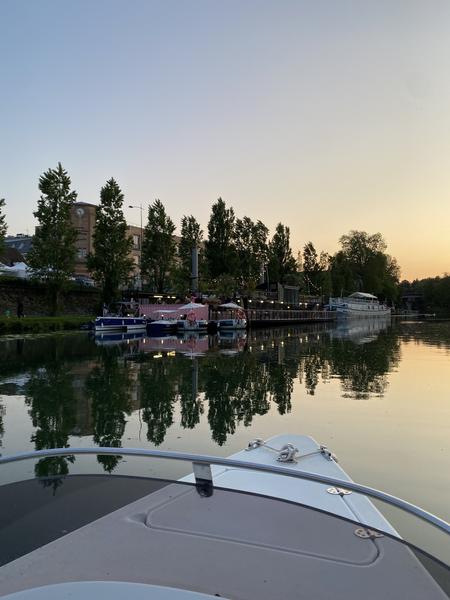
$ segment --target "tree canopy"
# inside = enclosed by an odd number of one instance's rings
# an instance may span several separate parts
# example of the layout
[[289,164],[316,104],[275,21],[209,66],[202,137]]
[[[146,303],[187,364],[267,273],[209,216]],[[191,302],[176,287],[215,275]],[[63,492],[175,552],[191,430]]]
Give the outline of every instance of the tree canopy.
[[118,298],[120,286],[126,283],[134,264],[130,256],[132,241],[128,234],[128,228],[123,213],[124,196],[117,182],[112,177],[100,190],[100,204],[97,208],[93,241],[94,252],[88,256],[87,265],[94,278],[102,288],[103,301],[108,304]]
[[243,219],[237,219],[235,223],[234,235],[234,239],[237,258],[237,276],[241,285],[248,289],[254,288],[257,284],[260,278],[267,260],[268,254],[267,238],[268,236],[268,229],[260,220],[253,222],[250,218],[245,216]]
[[329,271],[329,267],[330,257],[326,252],[322,252],[318,255],[314,245],[310,240],[303,248],[303,258],[302,262],[303,268],[303,275],[305,291],[311,294],[328,295],[331,291],[331,283]]
[[334,255],[331,261],[331,274],[335,293],[351,293],[355,291],[362,291],[369,292],[394,301],[397,294],[400,270],[396,260],[385,252],[387,247],[381,233],[376,233],[371,235],[363,231],[352,231],[340,238],[341,250]]
[[208,239],[205,243],[205,253],[209,275],[212,280],[226,274],[235,276],[236,266],[236,252],[234,242],[234,233],[235,217],[233,208],[227,208],[225,203],[220,197],[215,204],[213,204],[210,218],[208,224]]
[[297,271],[297,264],[293,256],[290,244],[290,228],[278,222],[275,232],[269,245],[269,279],[273,282],[278,282],[282,284],[294,282]]
[[173,266],[176,248],[175,242],[173,236],[175,230],[175,226],[172,220],[166,213],[163,203],[158,199],[149,207],[147,224],[145,228],[142,250],[142,268],[144,273],[147,277],[158,293],[164,292],[169,282],[170,272]]
[[4,245],[4,240],[6,236],[7,228],[6,221],[6,217],[2,210],[4,208],[5,204],[5,200],[2,198],[0,198],[0,254],[2,253]]
[[199,276],[202,272],[203,254],[202,249],[203,233],[197,220],[191,215],[188,216],[184,215],[181,222],[181,236],[178,248],[178,256],[179,262],[176,274],[180,286],[185,291],[191,290],[191,272],[192,252],[193,248],[198,248],[199,252]]
[[76,253],[75,244],[77,233],[71,222],[71,209],[76,201],[77,193],[71,190],[71,179],[65,170],[59,162],[57,168],[46,171],[39,179],[39,189],[42,194],[39,199],[37,211],[33,213],[38,221],[32,247],[27,257],[34,276],[45,281],[48,285],[52,296],[53,312],[57,312],[60,293],[73,273]]

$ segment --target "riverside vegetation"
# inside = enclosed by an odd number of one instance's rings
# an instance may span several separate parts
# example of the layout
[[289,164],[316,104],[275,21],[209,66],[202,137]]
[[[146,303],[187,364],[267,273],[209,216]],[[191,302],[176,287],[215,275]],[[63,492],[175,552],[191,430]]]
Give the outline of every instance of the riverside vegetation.
[[[290,242],[290,228],[279,222],[271,238],[267,227],[259,220],[254,221],[248,216],[237,218],[233,209],[220,198],[212,205],[206,240],[198,222],[193,215],[184,215],[181,222],[181,238],[177,245],[174,240],[175,225],[159,198],[149,205],[142,246],[140,271],[145,291],[161,293],[171,291],[181,295],[189,293],[191,285],[191,249],[199,248],[200,288],[224,296],[231,296],[237,293],[251,295],[263,279],[268,289],[269,283],[299,286],[301,293],[317,296],[344,295],[357,291],[368,291],[393,304],[397,302],[401,292],[409,286],[428,296],[429,304],[450,311],[450,276],[400,284],[400,268],[395,258],[388,254],[386,242],[380,233],[369,234],[363,231],[351,231],[340,238],[340,249],[333,255],[317,251],[313,243],[308,240],[295,259]],[[57,168],[46,171],[39,179],[40,198],[34,215],[39,221],[28,260],[36,278],[46,283],[50,293],[52,314],[58,314],[61,295],[68,285],[74,269],[76,231],[71,222],[70,210],[78,198],[67,172],[59,162]],[[138,271],[129,257],[132,241],[128,236],[123,210],[124,195],[116,181],[111,177],[101,189],[94,236],[94,251],[87,258],[89,268],[101,291],[101,301],[109,303],[119,298],[121,286],[127,286]],[[6,231],[4,209],[5,201],[0,199],[0,250]]]

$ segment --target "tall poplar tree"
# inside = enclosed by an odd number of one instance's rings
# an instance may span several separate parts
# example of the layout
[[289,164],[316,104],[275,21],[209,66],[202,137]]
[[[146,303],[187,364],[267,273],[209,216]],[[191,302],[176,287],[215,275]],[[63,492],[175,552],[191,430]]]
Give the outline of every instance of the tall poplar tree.
[[145,228],[142,250],[142,265],[143,271],[155,288],[158,293],[164,292],[169,282],[170,272],[173,266],[176,248],[174,237],[175,226],[172,220],[166,213],[163,203],[158,199],[149,207],[147,224]]
[[7,229],[6,220],[5,214],[2,211],[2,209],[5,205],[5,200],[2,198],[0,198],[0,256],[4,248],[4,240],[6,236]]
[[65,170],[59,162],[57,168],[46,171],[39,179],[39,189],[42,194],[38,202],[38,209],[32,214],[39,220],[33,240],[33,245],[27,257],[28,263],[33,272],[33,276],[47,283],[51,297],[53,314],[57,313],[59,306],[60,296],[74,270],[76,250],[75,245],[77,233],[71,222],[71,209],[76,201],[77,193],[71,190],[71,179]]
[[213,280],[223,275],[235,275],[236,265],[236,253],[234,241],[235,214],[231,206],[228,210],[224,201],[220,197],[215,204],[213,204],[210,218],[208,224],[208,239],[205,243],[205,252],[209,275]]
[[278,222],[276,229],[269,246],[269,278],[271,282],[275,282],[283,284],[287,282],[286,278],[297,273],[297,264],[293,256],[290,244],[290,228]]
[[249,288],[253,287],[257,284],[268,258],[268,246],[267,242],[268,228],[259,220],[255,223],[248,217],[243,217],[243,219],[236,219],[234,236],[238,262],[238,275],[243,285]]
[[93,241],[94,252],[88,255],[87,265],[94,278],[102,288],[102,298],[107,305],[118,298],[120,286],[126,283],[135,264],[130,256],[133,240],[128,234],[128,229],[123,212],[124,196],[116,181],[111,177],[100,191],[100,204],[97,208]]
[[185,289],[191,289],[192,253],[193,248],[199,248],[199,273],[201,273],[201,268],[203,260],[203,253],[201,248],[203,239],[203,233],[198,222],[192,215],[188,216],[182,216],[181,227],[181,236],[178,248],[178,255],[179,263],[177,271],[177,276],[180,282]]

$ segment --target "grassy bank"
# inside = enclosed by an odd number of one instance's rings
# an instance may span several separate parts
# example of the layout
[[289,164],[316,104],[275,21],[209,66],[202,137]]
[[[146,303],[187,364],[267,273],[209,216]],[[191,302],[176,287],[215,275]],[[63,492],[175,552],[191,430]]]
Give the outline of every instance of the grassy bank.
[[93,319],[91,316],[60,316],[56,317],[26,317],[22,318],[12,317],[0,317],[0,335],[4,334],[23,333],[42,333],[55,331],[72,330],[76,330]]

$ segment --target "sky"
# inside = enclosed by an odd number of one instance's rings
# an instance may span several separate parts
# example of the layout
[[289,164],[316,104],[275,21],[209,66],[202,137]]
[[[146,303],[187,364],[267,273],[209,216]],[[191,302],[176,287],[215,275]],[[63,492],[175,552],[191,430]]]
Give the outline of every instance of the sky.
[[[60,161],[69,173],[79,201],[98,203],[100,187],[113,176],[125,193],[125,205],[147,205],[159,197],[178,228],[183,214],[194,214],[205,230],[212,205],[220,195],[241,216],[262,220],[272,232],[279,221],[289,226],[294,255],[311,239],[317,249],[335,253],[340,236],[354,229],[383,233],[390,253],[398,259],[404,279],[450,273],[450,3],[446,0],[225,0],[51,0],[0,0],[0,197],[5,197],[9,233],[34,232],[39,175]],[[139,224],[139,210],[125,209],[128,222]]]

